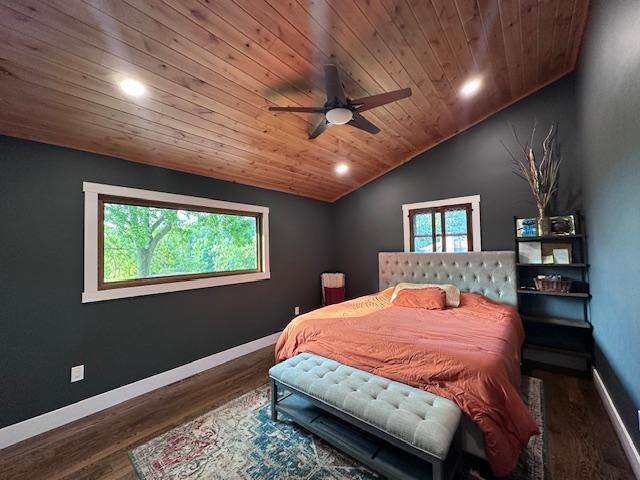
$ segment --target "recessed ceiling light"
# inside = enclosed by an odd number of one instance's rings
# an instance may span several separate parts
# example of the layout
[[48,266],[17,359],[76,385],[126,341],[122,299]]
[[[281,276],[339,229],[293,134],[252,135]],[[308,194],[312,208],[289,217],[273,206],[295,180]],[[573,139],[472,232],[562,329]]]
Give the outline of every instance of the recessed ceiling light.
[[342,163],[337,165],[335,170],[337,174],[342,174],[346,173],[349,169],[349,166],[346,164]]
[[474,78],[465,83],[460,90],[460,93],[462,96],[469,97],[477,93],[482,85],[482,80],[479,78]]
[[126,78],[120,82],[120,86],[123,91],[128,95],[137,97],[143,95],[146,90],[143,84],[137,80],[129,78]]

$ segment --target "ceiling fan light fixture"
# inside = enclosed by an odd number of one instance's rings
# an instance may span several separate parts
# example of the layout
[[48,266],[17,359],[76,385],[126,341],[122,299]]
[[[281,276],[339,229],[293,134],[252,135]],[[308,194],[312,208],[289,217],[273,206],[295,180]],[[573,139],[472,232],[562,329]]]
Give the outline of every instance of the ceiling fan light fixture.
[[482,80],[479,76],[468,81],[462,86],[460,90],[460,94],[465,97],[470,97],[476,94],[480,89],[482,85]]
[[341,163],[337,165],[335,169],[336,173],[340,174],[340,175],[344,174],[349,170],[349,166],[348,165],[344,163]]
[[328,122],[332,124],[342,125],[347,123],[352,120],[353,116],[353,112],[346,108],[338,107],[340,108],[334,108],[326,112],[325,116]]

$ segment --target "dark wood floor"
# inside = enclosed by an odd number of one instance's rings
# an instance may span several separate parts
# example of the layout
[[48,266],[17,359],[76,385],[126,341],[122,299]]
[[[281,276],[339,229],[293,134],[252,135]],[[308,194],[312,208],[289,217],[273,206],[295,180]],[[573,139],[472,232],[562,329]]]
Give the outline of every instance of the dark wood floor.
[[[75,479],[136,479],[127,455],[129,449],[218,406],[266,382],[268,368],[273,364],[273,347],[269,347],[173,385],[168,386],[55,430],[0,451],[0,478],[16,480],[21,479]],[[547,422],[550,471],[552,480],[605,479],[633,479],[632,473],[595,389],[592,381],[539,371],[535,371],[534,375],[543,379]]]

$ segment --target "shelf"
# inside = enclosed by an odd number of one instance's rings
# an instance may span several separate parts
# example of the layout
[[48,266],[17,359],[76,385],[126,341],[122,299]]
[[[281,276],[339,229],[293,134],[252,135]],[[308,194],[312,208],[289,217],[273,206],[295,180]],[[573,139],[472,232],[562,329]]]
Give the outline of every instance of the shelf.
[[584,234],[574,234],[572,235],[558,235],[542,236],[520,237],[516,237],[516,241],[520,242],[541,241],[551,241],[568,240],[579,239],[584,238]]
[[527,374],[531,376],[535,376],[534,371],[537,370],[541,370],[550,371],[566,375],[582,377],[592,379],[591,369],[590,368],[590,359],[585,359],[586,363],[583,369],[560,366],[552,363],[546,363],[541,361],[537,361],[529,359],[523,359],[523,373]]
[[575,320],[542,316],[521,315],[521,317],[524,322],[541,324],[561,326],[564,326],[573,328],[590,329],[592,328],[590,323],[580,320]]
[[530,343],[525,342],[523,348],[526,349],[540,350],[563,355],[576,356],[574,357],[586,358],[590,359],[592,356],[589,352],[572,350],[570,349],[553,347],[545,345]]
[[563,268],[588,268],[589,266],[588,264],[584,263],[556,264],[528,263],[516,263],[516,267],[528,267]]
[[577,292],[570,292],[566,293],[558,292],[546,292],[534,290],[522,289],[518,289],[517,292],[519,294],[545,295],[550,296],[557,296],[575,298],[583,298],[587,299],[592,297],[589,293]]

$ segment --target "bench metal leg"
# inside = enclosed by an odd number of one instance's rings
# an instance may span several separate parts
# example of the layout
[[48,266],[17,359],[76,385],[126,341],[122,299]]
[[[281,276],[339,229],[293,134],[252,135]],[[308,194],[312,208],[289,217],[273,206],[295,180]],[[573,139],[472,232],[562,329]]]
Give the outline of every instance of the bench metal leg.
[[277,386],[276,382],[272,379],[270,379],[270,396],[271,418],[273,422],[277,422],[277,418],[278,414],[276,409],[277,397]]
[[462,456],[462,427],[459,426],[454,436],[447,459],[444,464],[445,473],[446,477],[442,477],[449,480],[453,480],[456,476],[457,471],[460,467]]
[[432,464],[432,476],[433,480],[445,480],[444,471],[444,462],[440,461],[434,461]]

